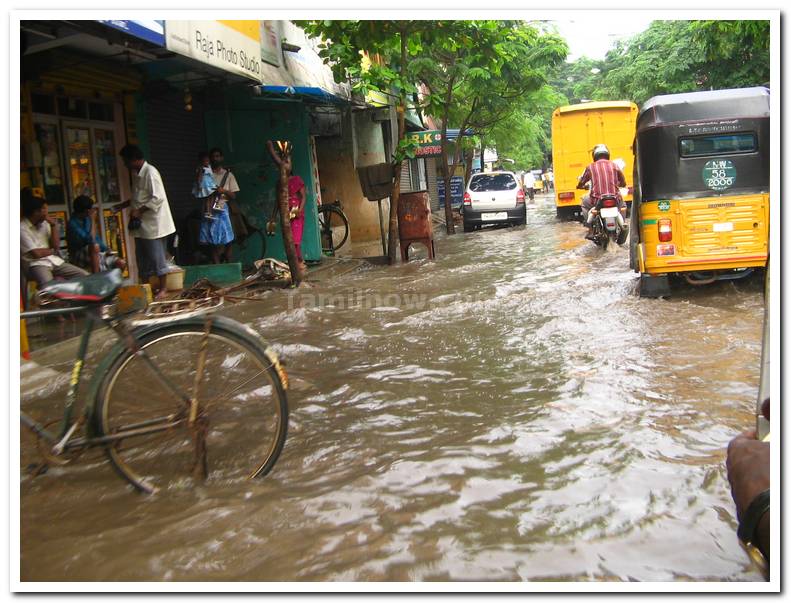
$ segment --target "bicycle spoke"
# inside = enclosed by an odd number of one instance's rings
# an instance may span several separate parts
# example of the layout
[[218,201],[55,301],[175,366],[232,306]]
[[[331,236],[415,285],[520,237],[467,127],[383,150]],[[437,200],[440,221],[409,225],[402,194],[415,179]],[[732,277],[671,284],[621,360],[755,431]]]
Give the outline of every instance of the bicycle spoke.
[[193,393],[191,401],[189,423],[193,424],[197,418],[196,415],[198,407],[198,398],[200,385],[203,375],[204,368],[206,364],[207,351],[210,329],[211,331],[211,318],[207,318],[204,334],[201,343],[201,347],[197,359],[197,363],[193,385]]
[[251,377],[245,381],[238,385],[232,389],[217,395],[210,399],[206,400],[205,404],[208,406],[209,404],[217,401],[223,399],[228,399],[233,394],[245,386],[249,383],[254,379],[264,374],[265,370],[261,370],[256,373]]

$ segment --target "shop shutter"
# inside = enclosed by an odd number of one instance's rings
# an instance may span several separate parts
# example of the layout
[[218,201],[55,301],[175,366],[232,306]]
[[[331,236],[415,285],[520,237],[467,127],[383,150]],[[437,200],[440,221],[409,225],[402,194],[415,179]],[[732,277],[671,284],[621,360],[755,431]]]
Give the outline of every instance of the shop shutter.
[[438,211],[440,208],[440,201],[438,193],[437,180],[437,167],[435,158],[426,159],[426,167],[427,185],[430,198],[430,203],[432,211]]
[[192,112],[184,109],[183,91],[171,91],[154,95],[145,101],[146,122],[149,145],[149,162],[160,171],[173,215],[179,229],[185,217],[196,208],[191,192],[199,150],[207,150],[204,123],[204,113],[205,105],[201,94],[193,92]]
[[416,190],[425,191],[427,190],[427,186],[426,161],[423,157],[418,159],[414,160],[418,170],[415,171],[417,178]]
[[400,192],[411,192],[412,190],[410,162],[408,159],[402,162],[401,171]]

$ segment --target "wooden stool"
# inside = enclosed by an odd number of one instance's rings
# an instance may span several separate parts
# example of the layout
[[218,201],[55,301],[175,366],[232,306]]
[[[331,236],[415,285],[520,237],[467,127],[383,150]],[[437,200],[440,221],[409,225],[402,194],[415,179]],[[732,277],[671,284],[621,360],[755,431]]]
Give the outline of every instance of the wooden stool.
[[425,245],[428,251],[428,259],[435,259],[435,251],[433,238],[420,238],[422,239],[402,240],[400,242],[401,258],[403,263],[409,261],[408,254],[409,246],[414,243],[419,243]]

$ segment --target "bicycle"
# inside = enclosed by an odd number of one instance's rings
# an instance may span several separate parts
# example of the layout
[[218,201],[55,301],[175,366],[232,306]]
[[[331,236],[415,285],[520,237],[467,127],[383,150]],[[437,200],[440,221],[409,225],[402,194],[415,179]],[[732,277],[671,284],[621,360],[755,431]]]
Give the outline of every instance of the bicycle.
[[[86,315],[85,328],[74,363],[59,429],[54,432],[22,411],[21,423],[36,435],[40,452],[48,464],[66,465],[88,448],[102,447],[114,469],[138,491],[152,493],[178,484],[186,465],[196,480],[206,480],[211,470],[220,479],[233,479],[243,464],[249,478],[264,476],[272,470],[284,446],[288,425],[287,376],[275,354],[255,331],[231,319],[213,314],[223,300],[182,300],[152,304],[139,321],[117,315],[117,305],[112,302],[123,281],[119,269],[50,285],[38,292],[43,304],[58,301],[82,305],[21,312],[21,319],[78,312]],[[110,328],[119,340],[101,360],[89,384],[81,413],[75,412],[82,373],[92,332],[99,322]]]
[[349,235],[349,224],[348,219],[342,209],[340,200],[336,199],[333,203],[323,203],[318,207],[319,215],[319,224],[321,236],[322,251],[330,255],[334,255],[334,252],[345,244]]

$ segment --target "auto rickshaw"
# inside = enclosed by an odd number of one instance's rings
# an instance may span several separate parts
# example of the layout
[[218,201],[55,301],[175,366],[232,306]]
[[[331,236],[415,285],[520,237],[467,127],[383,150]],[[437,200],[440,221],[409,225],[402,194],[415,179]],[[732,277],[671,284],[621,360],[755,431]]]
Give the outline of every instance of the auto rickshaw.
[[744,278],[757,269],[764,269],[768,259],[770,118],[769,89],[762,87],[655,96],[642,105],[637,121],[634,172],[634,200],[630,232],[630,265],[641,277],[640,294],[643,298],[670,295],[670,275],[677,275],[693,285],[704,285],[719,280]]

